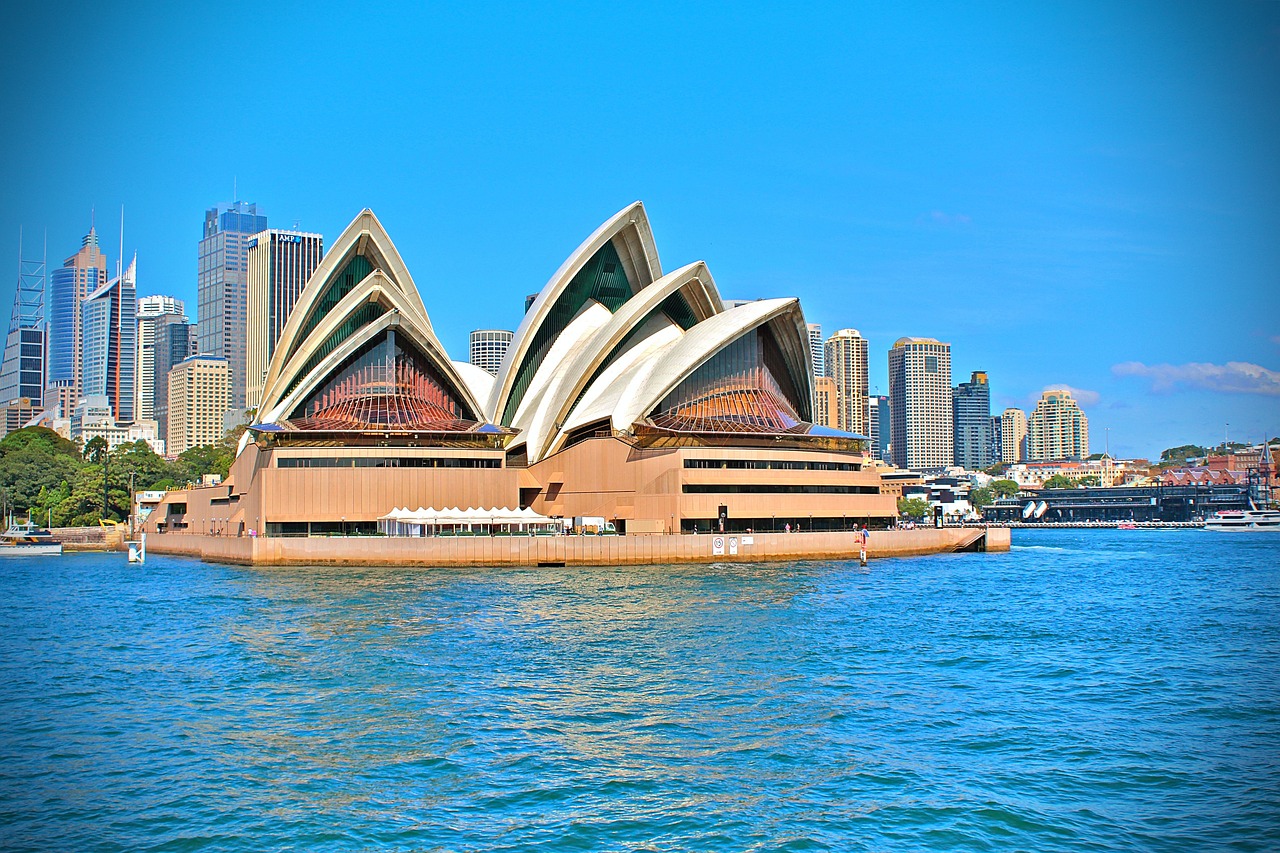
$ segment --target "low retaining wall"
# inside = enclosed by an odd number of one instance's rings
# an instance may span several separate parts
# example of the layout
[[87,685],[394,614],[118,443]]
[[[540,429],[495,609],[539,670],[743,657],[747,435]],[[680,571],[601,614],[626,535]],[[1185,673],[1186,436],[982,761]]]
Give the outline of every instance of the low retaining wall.
[[[147,551],[191,556],[216,562],[262,565],[383,565],[390,566],[631,565],[694,562],[752,562],[858,558],[858,546],[853,532],[708,535],[496,537],[440,537],[418,538],[367,537],[280,538],[223,537],[194,534],[149,534]],[[971,550],[1008,551],[1011,533],[1005,528],[927,528],[912,530],[872,531],[869,536],[868,557],[873,559]]]
[[124,546],[124,528],[104,528],[100,526],[88,527],[54,528],[50,530],[54,540],[61,543],[65,551],[96,551],[121,550]]

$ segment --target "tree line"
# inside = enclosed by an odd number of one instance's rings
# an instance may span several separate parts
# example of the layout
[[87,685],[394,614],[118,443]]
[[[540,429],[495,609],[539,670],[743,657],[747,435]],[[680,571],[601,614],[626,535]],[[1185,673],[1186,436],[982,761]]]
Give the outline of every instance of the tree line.
[[101,519],[124,521],[130,512],[130,487],[137,491],[177,489],[199,480],[203,474],[218,474],[225,477],[235,456],[235,448],[243,428],[231,432],[218,444],[191,448],[172,461],[160,457],[144,440],[110,449],[102,438],[91,439],[83,448],[46,427],[27,427],[10,433],[0,440],[0,511],[24,518],[29,514],[33,521],[55,527],[96,526]]

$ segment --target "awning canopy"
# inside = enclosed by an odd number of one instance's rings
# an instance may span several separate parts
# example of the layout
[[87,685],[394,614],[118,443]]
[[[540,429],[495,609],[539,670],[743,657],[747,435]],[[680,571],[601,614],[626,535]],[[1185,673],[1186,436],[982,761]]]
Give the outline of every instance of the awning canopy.
[[423,525],[474,525],[478,524],[509,525],[553,524],[558,522],[529,508],[511,509],[506,507],[486,509],[470,507],[464,510],[456,507],[439,509],[420,507],[416,510],[394,508],[380,519],[404,524]]

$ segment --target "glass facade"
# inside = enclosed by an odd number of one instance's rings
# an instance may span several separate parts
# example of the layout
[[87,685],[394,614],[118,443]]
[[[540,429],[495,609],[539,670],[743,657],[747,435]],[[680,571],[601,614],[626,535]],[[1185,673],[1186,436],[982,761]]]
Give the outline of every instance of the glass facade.
[[135,405],[137,310],[136,292],[132,264],[128,271],[88,297],[82,305],[83,348],[81,370],[81,393],[85,396],[104,396],[108,399],[114,419],[121,424],[135,421]]
[[384,428],[446,432],[468,431],[476,426],[476,414],[466,410],[460,398],[426,357],[399,342],[394,329],[388,329],[355,353],[334,376],[296,409],[290,419],[295,428],[303,430],[355,430]]
[[244,408],[246,388],[247,293],[246,256],[251,237],[268,228],[266,216],[259,214],[255,204],[236,202],[231,205],[206,210],[203,234],[198,250],[198,344],[200,353],[227,359],[231,369],[231,408]]
[[[306,338],[323,320],[334,307],[364,279],[373,272],[374,266],[366,257],[357,254],[351,258],[338,275],[329,278],[326,290],[314,304],[309,314],[294,339],[295,345],[300,345]],[[350,322],[342,327],[349,328]]]
[[792,431],[804,425],[798,412],[797,392],[789,376],[781,351],[767,326],[751,330],[722,349],[690,375],[661,402],[651,420],[656,427],[683,432],[741,432],[780,433]]

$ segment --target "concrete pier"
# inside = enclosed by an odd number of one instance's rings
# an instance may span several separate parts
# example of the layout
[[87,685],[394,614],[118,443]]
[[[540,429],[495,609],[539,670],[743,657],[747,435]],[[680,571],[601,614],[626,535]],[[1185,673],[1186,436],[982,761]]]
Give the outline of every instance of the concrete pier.
[[[615,536],[501,536],[404,538],[386,537],[228,537],[181,533],[148,535],[149,552],[191,556],[215,562],[254,565],[358,565],[434,567],[467,566],[610,565],[858,559],[859,549],[855,531],[838,532]],[[1008,528],[925,528],[910,530],[871,531],[867,551],[870,559],[965,551],[1008,551],[1011,543]]]

